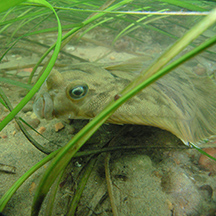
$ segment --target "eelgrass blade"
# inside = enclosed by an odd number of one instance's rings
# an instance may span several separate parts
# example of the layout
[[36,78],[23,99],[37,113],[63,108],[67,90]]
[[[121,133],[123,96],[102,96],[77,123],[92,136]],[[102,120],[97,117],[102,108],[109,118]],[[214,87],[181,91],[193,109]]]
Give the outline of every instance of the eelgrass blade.
[[146,70],[142,71],[142,75],[140,76],[132,83],[121,92],[121,94],[125,94],[128,90],[129,92],[131,88],[138,83],[140,83],[148,78],[154,74],[166,65],[173,57],[174,56],[178,55],[183,49],[206,30],[207,30],[209,26],[213,25],[216,21],[216,8],[215,10],[196,25],[190,30],[180,39],[158,59]]
[[75,193],[71,203],[70,202],[70,207],[68,212],[67,215],[75,215],[76,211],[76,209],[80,200],[82,194],[86,184],[92,171],[97,160],[96,154],[94,157],[92,157],[86,167],[85,171],[80,180]]
[[7,107],[3,100],[1,99],[3,98],[0,98],[0,102],[6,109]]
[[41,136],[45,139],[49,141],[47,138],[36,130],[23,119],[21,117],[17,118],[27,126],[30,128],[36,133]]
[[23,16],[19,16],[13,19],[7,20],[0,23],[0,26],[9,24],[13,23],[12,24],[21,20],[33,17],[41,16],[39,15],[43,14],[43,15],[49,12],[50,11],[46,10],[44,11],[40,11],[32,12]]
[[44,215],[48,216],[52,216],[52,215],[54,204],[55,199],[59,186],[60,183],[65,170],[62,170],[62,171],[58,177],[53,185],[50,193],[49,196],[48,200],[44,214]]
[[31,2],[42,4],[47,7],[51,9],[55,15],[57,20],[58,26],[58,36],[56,44],[55,49],[51,58],[43,74],[37,82],[32,88],[30,91],[15,108],[11,111],[9,115],[5,117],[5,118],[0,124],[0,132],[15,116],[28,102],[34,95],[39,89],[49,74],[51,70],[54,65],[59,53],[61,44],[61,37],[62,33],[61,28],[61,24],[59,19],[58,16],[53,8],[49,3],[44,0],[35,0]]
[[[105,13],[103,12],[98,12],[100,13],[96,13],[94,16],[90,17],[82,22],[82,23],[65,34],[62,38],[62,44],[61,49],[66,45],[69,40],[70,40],[74,37],[74,33],[78,32],[81,29],[99,18],[103,16],[104,16]],[[55,46],[57,44],[53,44],[43,55],[37,63],[33,69],[33,70],[29,78],[28,84],[29,83],[31,83],[31,81],[36,70],[41,63],[51,51]],[[114,5],[113,5],[105,10],[107,12],[114,10],[115,10],[120,7],[132,1],[133,0],[122,0],[122,1]],[[67,39],[68,41],[64,41]]]
[[[16,191],[32,174],[49,161],[55,156],[60,149],[52,153],[46,157],[36,164],[26,172],[23,176],[19,178],[7,192],[1,197],[0,202],[0,212],[2,212],[10,199]],[[77,154],[73,157],[80,157],[87,156],[93,154],[98,154],[104,152],[110,151],[114,151],[123,150],[121,149],[127,150],[145,148],[145,146],[117,146],[113,147],[109,147],[101,149],[90,150],[81,152],[77,152]],[[189,148],[186,146],[184,146],[184,148]],[[158,146],[155,147],[158,148]]]
[[198,11],[206,11],[206,10],[200,7],[193,4],[189,3],[185,1],[177,0],[155,0],[161,2],[165,2],[169,4],[184,8],[189,9],[187,10]]
[[211,155],[210,155],[200,148],[194,144],[192,143],[190,143],[190,145],[202,154],[215,161],[216,161],[216,158]]
[[[3,33],[6,29],[10,27],[11,25],[12,23],[13,25],[13,22],[10,24],[5,25],[0,31],[0,33]],[[9,14],[14,10],[12,9],[8,11],[8,14],[7,12],[5,16],[0,22],[2,26],[3,21],[7,16]],[[33,9],[29,9],[27,10],[18,16],[19,17],[21,17],[32,10]]]
[[[33,147],[35,147],[42,152],[46,154],[50,154],[51,152],[51,151],[41,145],[29,134],[24,126],[21,122],[22,121],[25,123],[25,121],[24,120],[19,120],[22,119],[17,117],[19,116],[15,116],[15,120],[18,125],[20,129],[28,140],[35,146]],[[6,95],[5,95],[3,90],[0,87],[0,96],[2,100],[3,100],[5,104],[7,109],[8,109],[10,112],[13,108],[9,100]],[[27,123],[26,123],[27,125],[29,124]],[[34,129],[33,129],[34,131],[36,130]]]
[[32,85],[27,84],[14,80],[8,78],[0,77],[0,82],[2,82],[17,86],[25,89],[30,90],[32,89]]
[[[28,32],[15,39],[15,42],[14,40],[12,45],[10,45],[10,46],[2,55],[0,58],[0,61],[4,58],[7,53],[14,47],[19,40],[29,35],[31,35],[30,32],[36,28],[38,27],[36,26],[38,26],[51,15],[50,12],[49,13],[46,17],[31,28],[28,31]],[[25,24],[33,20],[38,18],[39,17],[43,16],[48,13],[45,11],[42,12],[39,12],[41,13],[32,17],[34,18],[30,18],[27,22],[26,20]]]
[[111,206],[112,210],[113,216],[118,216],[118,212],[115,200],[113,189],[113,184],[111,178],[110,167],[109,165],[110,161],[110,157],[111,157],[110,153],[107,153],[106,157],[105,158],[105,176],[106,180],[107,188],[108,193]]
[[[112,43],[112,47],[115,43],[119,38],[140,27],[141,26],[137,25],[139,23],[152,16],[154,15],[152,14],[144,16],[136,21],[133,22],[121,31],[114,39]],[[167,11],[169,9],[165,9],[160,11],[159,12]],[[148,21],[145,23],[143,24],[145,25],[150,22],[152,21]],[[138,10],[140,10],[139,8]]]
[[0,3],[0,12],[6,11],[7,10],[27,0],[13,0],[7,1],[1,0]]
[[[142,74],[140,78],[143,82],[137,84],[137,80],[132,84],[133,88],[132,89],[130,85],[130,91],[126,91],[127,93],[122,95],[118,100],[114,101],[114,100],[100,113],[90,122],[78,133],[70,140],[66,146],[61,149],[47,169],[43,175],[35,194],[32,209],[32,216],[38,216],[39,212],[44,199],[48,192],[51,186],[61,171],[61,170],[65,168],[71,159],[75,154],[83,145],[95,132],[112,114],[116,109],[126,101],[132,97],[146,87],[166,74],[171,70],[195,55],[212,45],[216,42],[216,36],[215,38],[211,39],[187,54],[172,63],[167,67],[159,71],[160,72],[156,71],[143,81]],[[190,30],[190,34],[193,35],[187,42],[189,43],[195,39],[198,35],[202,34],[204,30],[211,26],[216,20],[216,9],[205,18],[197,25]],[[181,41],[184,45],[185,36],[176,44],[174,44],[170,50],[176,49],[177,47],[180,53],[179,46]],[[166,56],[162,55],[161,59],[165,58],[169,54],[165,51],[165,55]],[[174,54],[174,52],[172,52],[173,58],[179,53]],[[205,24],[205,27],[202,25]]]

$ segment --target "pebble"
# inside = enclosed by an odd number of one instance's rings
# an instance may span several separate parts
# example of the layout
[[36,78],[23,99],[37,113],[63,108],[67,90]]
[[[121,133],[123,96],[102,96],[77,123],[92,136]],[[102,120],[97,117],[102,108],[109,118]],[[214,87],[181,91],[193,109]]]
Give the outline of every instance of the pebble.
[[114,56],[110,56],[110,60],[115,60],[115,57]]
[[[162,185],[164,191],[170,196],[170,201],[173,205],[173,210],[174,214],[172,215],[194,215],[195,211],[195,210],[199,205],[201,201],[201,197],[196,187],[189,177],[184,171],[184,170],[177,166],[174,166],[168,170],[162,178],[162,180],[161,187]],[[170,204],[170,208],[172,207]]]
[[167,206],[168,204],[168,209],[171,210],[173,210],[174,207],[172,202],[170,200],[166,200]]
[[4,112],[9,112],[9,110],[5,107],[3,108]]
[[61,130],[65,127],[61,122],[59,122],[54,125],[56,133],[57,132]]
[[213,188],[209,185],[201,185],[203,186],[199,187],[199,191],[203,192],[202,193],[202,196],[209,200],[211,200],[213,193]]
[[0,137],[3,139],[6,139],[7,137],[6,133],[5,133],[1,131],[0,133]]
[[33,181],[29,189],[30,194],[32,195],[32,194],[36,187],[36,183],[34,182]]
[[27,111],[25,114],[25,116],[31,116],[32,112],[31,111]]
[[37,116],[33,111],[30,117],[32,119],[38,118],[37,117]]
[[[42,126],[43,127],[40,127],[37,131],[41,134],[43,134],[46,130],[46,128]],[[37,133],[37,135],[38,135],[38,134]]]
[[[215,175],[216,173],[216,161],[215,161],[208,157],[202,154],[199,159],[199,165],[205,169],[206,170],[210,171],[211,173],[211,174]],[[216,148],[204,148],[203,151],[204,151],[210,155],[216,158]]]
[[24,68],[23,71],[25,72],[29,72],[30,74],[33,70],[33,68]]
[[75,47],[73,46],[70,46],[66,47],[67,52],[68,51],[73,51],[71,52],[75,51]]

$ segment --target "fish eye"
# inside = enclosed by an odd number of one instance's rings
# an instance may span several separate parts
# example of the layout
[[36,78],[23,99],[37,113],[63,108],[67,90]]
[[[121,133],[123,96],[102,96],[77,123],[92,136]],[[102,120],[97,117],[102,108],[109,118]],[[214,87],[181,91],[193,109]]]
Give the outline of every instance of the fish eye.
[[74,85],[76,84],[72,84],[68,86],[67,89],[67,93],[70,98],[76,100],[78,100],[82,98],[87,94],[88,90],[88,86],[85,84],[80,84]]

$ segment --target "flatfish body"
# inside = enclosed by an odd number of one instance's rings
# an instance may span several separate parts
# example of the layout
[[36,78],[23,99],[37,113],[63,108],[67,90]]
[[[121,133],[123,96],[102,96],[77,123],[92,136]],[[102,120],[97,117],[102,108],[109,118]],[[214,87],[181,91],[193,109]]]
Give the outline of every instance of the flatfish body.
[[[189,142],[196,143],[200,140],[216,134],[216,85],[208,76],[198,76],[185,67],[182,67],[166,75],[142,91],[122,105],[118,109],[109,119],[108,122],[118,124],[134,124],[155,126],[171,132],[178,137],[185,143]],[[49,119],[54,117],[65,119],[91,119],[97,115],[111,100],[137,76],[137,74],[119,69],[115,70],[109,70],[109,67],[105,68],[92,63],[83,63],[72,66],[72,70],[60,73],[54,69],[48,78],[41,88],[38,93],[33,107],[35,112],[39,117]]]

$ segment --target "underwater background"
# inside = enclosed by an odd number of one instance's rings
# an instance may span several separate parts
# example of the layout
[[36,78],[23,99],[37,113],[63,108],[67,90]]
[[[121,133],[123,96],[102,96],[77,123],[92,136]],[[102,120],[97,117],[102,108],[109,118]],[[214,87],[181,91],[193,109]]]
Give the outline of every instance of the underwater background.
[[[215,112],[214,100],[216,67],[216,33],[216,11],[211,12],[216,6],[216,1],[200,1],[156,0],[88,1],[72,0],[52,1],[39,0],[35,1],[16,1],[7,3],[0,1],[0,131],[0,212],[7,216],[38,215],[149,215],[198,215],[212,216],[216,214],[216,161],[216,139],[213,133],[216,129],[215,115],[209,120],[196,115],[197,123],[187,128],[194,137],[202,137],[202,130],[211,135],[193,144],[188,145],[164,127],[154,127],[137,124],[103,124],[106,120],[121,102],[127,104],[126,98],[133,89],[171,63],[175,64],[170,69],[178,68],[181,75],[191,73],[187,81],[176,78],[176,83],[165,82],[162,94],[172,99],[171,89],[181,89],[178,95],[185,107],[190,107],[192,111],[185,109],[185,116],[202,107],[203,112],[208,113]],[[107,103],[100,103],[101,117],[95,120],[54,118],[49,120],[39,118],[32,109],[36,94],[53,68],[63,74],[74,69],[74,65],[95,64],[111,73],[113,77],[123,80],[128,76],[138,77],[128,89],[115,93]],[[206,89],[207,95],[201,100],[197,96],[197,101],[185,90],[189,81],[192,85],[199,78],[200,89]],[[65,89],[67,81],[61,82],[56,77],[53,81],[53,90],[59,85]],[[109,91],[108,80],[103,80],[102,90]],[[173,118],[170,122],[177,121],[168,110],[165,119]],[[84,69],[76,69],[76,75],[82,79],[81,73]],[[103,115],[103,109],[108,102],[112,104]],[[204,84],[207,77],[212,82],[212,86]],[[95,79],[100,81],[102,76],[97,72]],[[121,76],[114,72],[116,70],[121,70]],[[161,80],[172,74],[172,70],[166,75]],[[62,105],[62,110],[68,110]],[[161,125],[157,121],[154,125]]]

